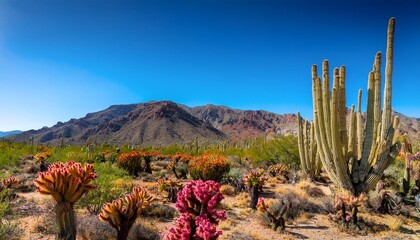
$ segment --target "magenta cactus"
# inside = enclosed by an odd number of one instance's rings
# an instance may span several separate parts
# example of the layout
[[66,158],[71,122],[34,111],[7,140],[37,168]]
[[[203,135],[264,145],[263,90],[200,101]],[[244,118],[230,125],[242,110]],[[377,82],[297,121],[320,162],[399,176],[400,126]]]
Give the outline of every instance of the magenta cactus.
[[181,214],[174,227],[172,227],[164,238],[166,240],[183,240],[196,239],[213,240],[218,238],[218,236],[222,234],[222,231],[218,231],[216,228],[220,220],[226,220],[226,215],[225,211],[216,210],[216,207],[224,197],[220,192],[220,184],[213,181],[206,181],[198,180],[189,182],[178,194],[176,205],[176,207]]

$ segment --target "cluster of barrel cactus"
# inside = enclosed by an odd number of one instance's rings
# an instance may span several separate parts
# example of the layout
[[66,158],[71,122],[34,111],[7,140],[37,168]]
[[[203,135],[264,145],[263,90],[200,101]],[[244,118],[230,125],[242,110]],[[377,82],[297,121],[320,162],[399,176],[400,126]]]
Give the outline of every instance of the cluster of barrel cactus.
[[337,212],[335,216],[333,216],[333,220],[337,220],[342,219],[340,220],[344,223],[354,222],[352,223],[357,224],[358,220],[357,213],[358,215],[358,207],[360,207],[367,199],[366,195],[363,193],[356,197],[349,192],[347,191],[345,192],[336,196],[334,200],[334,208],[335,208]]
[[153,199],[145,190],[138,187],[134,187],[132,193],[128,194],[124,197],[117,200],[115,200],[110,203],[106,203],[104,204],[98,217],[101,221],[105,222],[109,222],[110,225],[117,230],[117,240],[123,240],[127,239],[130,230],[133,225],[143,209],[149,205]]
[[225,211],[217,210],[217,206],[224,197],[220,192],[220,184],[213,181],[208,181],[196,180],[194,181],[190,181],[178,194],[178,198],[176,203],[176,207],[182,215],[180,217],[176,222],[175,226],[170,229],[164,238],[166,240],[195,239],[216,240],[223,232],[216,229],[216,228],[220,220],[226,220],[226,215]]
[[76,239],[76,228],[75,221],[74,204],[87,192],[96,188],[96,186],[90,184],[96,177],[93,165],[87,164],[83,166],[79,163],[72,161],[66,163],[56,162],[49,167],[47,171],[38,173],[38,177],[34,181],[34,183],[37,187],[37,191],[42,194],[51,195],[56,203],[56,218],[59,228],[57,239],[63,239],[72,240]]
[[189,171],[192,179],[197,180],[199,179],[204,180],[212,180],[218,182],[220,182],[225,174],[229,172],[230,168],[230,163],[226,157],[220,155],[214,154],[203,154],[193,158],[189,163]]
[[281,208],[279,212],[274,212],[274,211],[270,209],[270,205],[266,204],[264,199],[259,197],[257,207],[258,211],[259,211],[265,214],[269,218],[272,229],[276,231],[279,227],[281,231],[285,229],[285,221],[284,216],[287,211],[292,207],[292,203],[291,202],[283,203]]
[[251,190],[251,199],[250,206],[252,209],[256,209],[257,204],[259,196],[263,186],[268,179],[268,178],[265,174],[264,170],[251,170],[248,174],[244,176],[244,181],[247,188]]

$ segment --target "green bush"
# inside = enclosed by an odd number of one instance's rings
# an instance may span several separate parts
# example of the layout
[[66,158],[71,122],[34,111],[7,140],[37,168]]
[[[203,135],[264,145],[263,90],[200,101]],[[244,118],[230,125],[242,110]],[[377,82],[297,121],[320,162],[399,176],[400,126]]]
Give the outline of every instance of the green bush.
[[92,183],[99,187],[94,191],[90,191],[78,202],[78,206],[83,208],[87,208],[88,211],[93,214],[98,214],[103,204],[119,198],[123,195],[130,191],[132,187],[130,175],[129,177],[128,172],[115,166],[108,162],[103,163],[93,163],[98,178]]

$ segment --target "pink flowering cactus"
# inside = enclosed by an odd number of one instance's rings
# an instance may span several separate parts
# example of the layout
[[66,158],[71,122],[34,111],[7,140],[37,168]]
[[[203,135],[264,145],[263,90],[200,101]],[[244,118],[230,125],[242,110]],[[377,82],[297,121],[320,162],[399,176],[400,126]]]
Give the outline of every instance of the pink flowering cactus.
[[216,228],[220,220],[226,220],[226,215],[225,211],[216,210],[216,207],[224,198],[220,191],[220,184],[213,181],[206,181],[198,180],[189,182],[178,194],[176,205],[176,207],[181,214],[174,227],[172,227],[164,238],[166,240],[184,240],[196,239],[213,240],[218,238],[218,236],[222,234],[222,231],[218,231]]

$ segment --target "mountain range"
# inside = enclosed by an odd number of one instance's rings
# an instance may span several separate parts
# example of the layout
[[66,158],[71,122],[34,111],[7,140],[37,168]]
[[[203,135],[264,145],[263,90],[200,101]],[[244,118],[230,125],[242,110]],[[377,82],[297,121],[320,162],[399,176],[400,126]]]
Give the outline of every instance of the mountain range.
[[0,137],[3,137],[16,134],[23,132],[19,130],[14,130],[12,131],[0,131]]
[[[125,144],[132,144],[144,146],[178,144],[186,143],[197,139],[200,143],[240,139],[252,137],[293,134],[297,133],[296,114],[278,114],[260,110],[238,110],[223,106],[210,105],[191,107],[169,101],[161,101],[124,105],[113,105],[106,109],[95,113],[88,113],[85,117],[78,119],[72,119],[66,123],[59,122],[51,127],[45,127],[38,130],[31,130],[5,137],[14,141],[27,142],[33,136],[35,142],[52,145],[59,145],[62,138],[65,144],[76,145],[82,145],[95,142],[120,145]],[[408,134],[411,138],[416,140],[420,139],[420,119],[409,117],[396,113],[400,118],[400,132]]]

